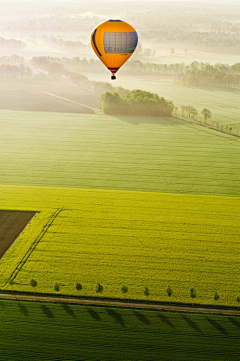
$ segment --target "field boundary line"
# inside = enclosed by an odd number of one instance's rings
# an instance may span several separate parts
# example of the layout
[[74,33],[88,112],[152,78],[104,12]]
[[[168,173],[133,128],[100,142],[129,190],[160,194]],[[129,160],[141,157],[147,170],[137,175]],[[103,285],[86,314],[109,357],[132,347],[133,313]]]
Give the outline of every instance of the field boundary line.
[[235,133],[223,128],[219,128],[216,126],[215,126],[195,120],[184,117],[174,114],[172,114],[173,117],[189,122],[195,124],[205,127],[209,129],[210,129],[226,134],[234,136],[240,138],[240,134]]
[[11,284],[17,276],[28,259],[45,234],[51,226],[54,221],[57,217],[63,210],[63,208],[59,209],[57,209],[50,217],[48,220],[48,221],[43,227],[41,231],[35,240],[31,245],[30,247],[21,260],[18,264],[15,269],[10,276],[6,281],[3,287],[4,287],[9,283]]
[[0,299],[5,299],[19,301],[50,302],[48,303],[66,303],[79,305],[94,306],[119,307],[117,308],[132,308],[156,310],[169,311],[177,312],[208,313],[212,314],[239,315],[240,317],[240,310],[235,309],[219,308],[215,308],[207,306],[202,305],[202,306],[173,305],[145,303],[134,301],[105,300],[95,299],[79,298],[81,299],[49,295],[32,295],[12,293],[0,293]]
[[45,91],[40,91],[44,94],[57,98],[70,102],[75,104],[80,105],[92,110],[93,111],[95,112],[93,113],[100,115],[98,114],[102,114],[101,110],[99,108],[91,107],[82,103],[77,102],[70,99],[59,96],[55,94],[50,93]]

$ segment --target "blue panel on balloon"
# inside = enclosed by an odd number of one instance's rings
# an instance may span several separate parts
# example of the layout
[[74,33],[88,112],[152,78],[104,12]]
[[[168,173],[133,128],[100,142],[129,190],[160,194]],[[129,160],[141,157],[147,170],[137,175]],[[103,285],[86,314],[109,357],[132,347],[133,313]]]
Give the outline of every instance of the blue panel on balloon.
[[133,53],[137,45],[138,41],[138,36],[136,32],[105,32],[104,35],[104,47],[105,53]]

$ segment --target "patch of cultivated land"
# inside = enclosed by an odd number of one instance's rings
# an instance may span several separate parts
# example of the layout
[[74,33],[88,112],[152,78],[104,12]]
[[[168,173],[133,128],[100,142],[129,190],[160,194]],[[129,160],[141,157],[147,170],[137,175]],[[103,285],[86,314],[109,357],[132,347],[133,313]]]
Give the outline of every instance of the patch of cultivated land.
[[[214,304],[237,306],[240,279],[237,271],[240,252],[239,240],[240,206],[240,198],[228,197],[181,195],[135,192],[105,191],[90,190],[24,187],[1,187],[1,205],[9,208],[37,209],[41,212],[31,223],[27,230],[18,240],[18,246],[10,250],[3,259],[0,265],[0,282],[3,289],[23,291],[32,291],[30,284],[31,279],[35,279],[39,285],[33,290],[37,292],[87,296],[97,296],[96,287],[99,282],[103,287],[102,297],[138,299],[161,301],[169,301],[166,290],[169,285],[172,291],[171,301],[187,303]],[[196,289],[196,298],[192,301],[190,294],[190,288]],[[82,283],[82,291],[76,291],[76,283]],[[124,295],[121,290],[122,286],[128,286],[128,292]],[[53,291],[56,283],[60,286],[59,292]],[[216,291],[219,296],[217,302],[213,299]],[[149,290],[149,295],[143,294],[147,286]]]
[[195,125],[176,118],[138,117],[112,117],[104,115],[63,114],[55,113],[0,111],[0,149],[1,153],[0,164],[0,184],[27,185],[108,189],[193,194],[225,195],[240,196],[240,183],[239,179],[240,169],[240,139]]
[[6,211],[0,210],[0,258],[1,258],[14,241],[23,230],[28,223],[35,214],[35,212],[12,211]]
[[1,80],[0,95],[0,109],[18,110],[27,111],[40,111],[66,113],[77,113],[92,114],[95,112],[91,109],[91,106],[97,106],[97,97],[89,91],[63,82],[52,81],[16,80]]
[[189,313],[182,313],[123,309],[104,307],[91,307],[50,303],[2,301],[0,303],[2,337],[0,339],[0,361],[27,361],[37,360],[50,361],[67,360],[132,361],[160,360],[167,361],[173,360],[184,361],[192,361],[193,355],[199,361],[226,360],[239,361],[240,345],[239,341],[240,329],[240,318],[235,316],[208,315]]

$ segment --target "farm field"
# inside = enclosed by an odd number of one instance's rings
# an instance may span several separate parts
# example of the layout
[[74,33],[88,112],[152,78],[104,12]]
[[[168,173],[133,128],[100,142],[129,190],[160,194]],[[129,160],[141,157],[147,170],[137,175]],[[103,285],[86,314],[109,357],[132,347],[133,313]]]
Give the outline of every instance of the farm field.
[[[177,114],[181,115],[180,105],[190,105],[196,108],[199,114],[197,119],[203,120],[201,113],[202,109],[206,108],[210,110],[212,114],[212,119],[207,121],[212,125],[212,121],[218,122],[225,127],[227,125],[232,127],[236,131],[238,130],[240,135],[240,102],[239,104],[240,89],[203,88],[191,87],[187,87],[173,82],[174,78],[152,75],[154,76],[146,75],[134,76],[123,74],[122,75],[120,70],[117,79],[113,85],[116,86],[121,86],[130,90],[137,89],[142,89],[156,93],[168,100],[172,100],[179,109]],[[101,73],[92,74],[86,73],[90,80],[102,81],[106,81],[108,75],[104,71]]]
[[0,149],[1,153],[0,164],[0,184],[69,187],[93,189],[107,189],[192,194],[199,194],[240,196],[240,183],[239,179],[240,169],[240,139],[173,118],[137,117],[112,117],[104,115],[9,111],[0,111]]
[[76,360],[93,361],[123,361],[143,361],[148,360],[159,361],[159,354],[163,361],[177,360],[182,361],[192,361],[193,355],[197,355],[197,361],[227,360],[238,361],[240,350],[239,338],[240,334],[240,317],[232,316],[210,315],[139,310],[122,309],[103,307],[91,307],[50,303],[2,301],[0,303],[1,318],[0,357],[2,361],[23,361],[27,360],[58,361]]
[[4,109],[26,111],[31,111],[63,113],[71,113],[94,114],[94,111],[90,108],[93,106],[97,106],[98,97],[90,91],[74,86],[65,82],[45,80],[29,80],[13,79],[15,80],[8,79],[6,80],[0,79],[0,109]]
[[[169,285],[173,291],[171,301],[184,303],[217,304],[213,297],[216,291],[219,295],[218,305],[237,306],[240,277],[238,273],[239,247],[240,198],[131,192],[86,190],[31,187],[14,187],[0,186],[0,202],[2,209],[12,209],[41,211],[26,228],[24,232],[7,252],[0,262],[0,285],[3,290],[34,291],[30,283],[32,279],[38,282],[34,292],[103,297],[161,301],[169,301],[166,290]],[[195,288],[197,296],[193,301],[190,297],[190,288]],[[96,287],[99,282],[104,288],[102,294],[96,293]],[[121,290],[122,286],[128,286],[128,294],[123,294]],[[82,284],[82,291],[76,290],[76,283]],[[59,291],[54,291],[55,283],[59,284]],[[149,290],[149,296],[143,294],[147,286]]]
[[35,212],[30,212],[8,211],[1,211],[0,209],[0,256],[1,258],[6,251],[11,245],[17,237],[23,230],[24,228],[33,216],[34,216]]

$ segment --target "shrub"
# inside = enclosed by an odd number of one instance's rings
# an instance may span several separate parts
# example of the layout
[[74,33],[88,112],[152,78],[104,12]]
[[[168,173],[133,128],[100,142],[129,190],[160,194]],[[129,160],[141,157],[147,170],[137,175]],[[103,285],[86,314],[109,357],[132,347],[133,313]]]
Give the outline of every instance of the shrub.
[[122,287],[121,289],[122,293],[127,293],[128,291],[128,287],[126,286],[122,286]]
[[80,291],[81,289],[82,291],[82,284],[78,283],[76,283],[76,290]]
[[147,296],[151,295],[150,294],[150,292],[148,287],[145,287],[144,294]]
[[30,281],[30,285],[33,287],[36,287],[37,285],[37,281],[33,279]]
[[217,292],[215,292],[214,295],[214,300],[216,301],[220,298]]
[[172,290],[169,285],[168,288],[167,287],[166,291],[167,294],[170,298],[172,294]]
[[103,291],[103,287],[99,282],[96,287],[96,292],[98,293],[102,293]]
[[60,286],[57,282],[54,287],[54,290],[58,292],[60,290]]
[[190,297],[192,298],[196,298],[196,290],[193,288],[191,288],[190,291]]

